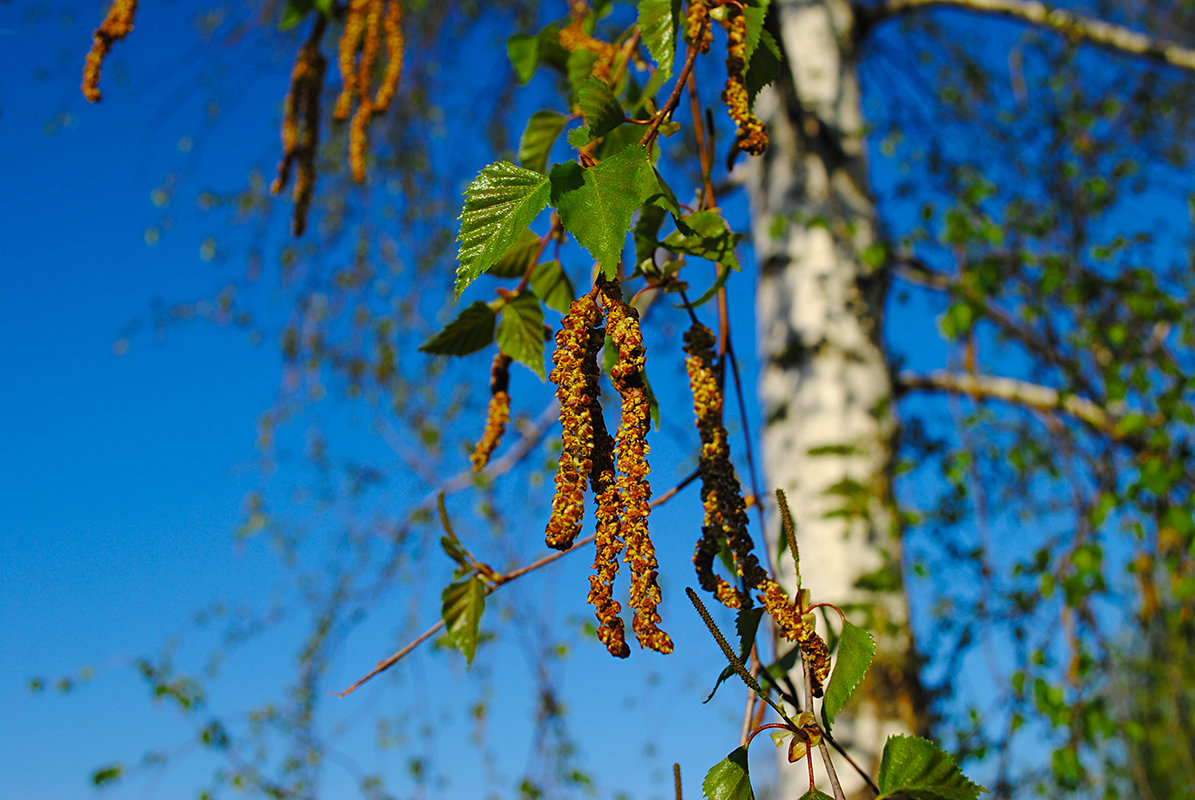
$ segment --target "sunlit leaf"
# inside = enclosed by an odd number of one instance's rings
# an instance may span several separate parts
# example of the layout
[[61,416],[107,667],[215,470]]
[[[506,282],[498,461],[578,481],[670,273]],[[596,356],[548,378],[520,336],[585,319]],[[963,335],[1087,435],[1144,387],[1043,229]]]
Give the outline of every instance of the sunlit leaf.
[[535,171],[516,166],[507,161],[488,165],[468,187],[461,217],[460,244],[455,292],[457,297],[474,280],[496,262],[517,239],[522,231],[546,207],[550,194],[550,185],[547,177]]
[[681,0],[640,0],[638,7],[638,23],[642,38],[658,67],[661,74],[661,80],[668,80],[671,76],[677,45],[677,31],[681,8]]
[[513,359],[526,365],[542,379],[546,379],[543,354],[544,346],[544,327],[542,307],[539,299],[530,292],[521,292],[509,300],[501,310],[496,336],[499,348]]
[[832,725],[836,715],[844,706],[866,674],[872,661],[876,645],[869,632],[845,620],[834,661],[834,669],[826,688],[822,707],[827,726]]
[[724,759],[712,767],[707,773],[702,785],[702,795],[709,800],[755,800],[750,782],[746,747],[739,747],[733,751]]
[[915,736],[893,736],[888,738],[884,748],[877,782],[880,790],[879,800],[901,794],[922,800],[975,800],[987,790],[969,780],[951,757],[932,742]]
[[643,146],[634,145],[595,166],[587,169],[574,162],[556,165],[551,172],[552,202],[559,212],[563,225],[600,264],[606,277],[613,277],[617,272],[622,249],[634,212],[659,187]]
[[467,664],[471,664],[477,649],[479,625],[484,610],[486,590],[484,581],[475,576],[467,580],[452,583],[442,591],[442,616],[450,642],[465,655]]

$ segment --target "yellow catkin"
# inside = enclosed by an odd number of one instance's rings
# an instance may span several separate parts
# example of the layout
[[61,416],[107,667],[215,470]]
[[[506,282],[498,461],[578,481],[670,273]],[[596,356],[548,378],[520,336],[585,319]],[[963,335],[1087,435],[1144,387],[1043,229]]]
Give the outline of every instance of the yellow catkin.
[[343,84],[342,90],[336,101],[333,118],[342,122],[348,119],[351,113],[352,102],[358,91],[356,85],[357,76],[356,61],[356,53],[364,34],[366,19],[366,10],[370,0],[352,0],[347,9],[343,32],[339,42],[338,61]]
[[315,159],[317,154],[321,95],[327,62],[318,46],[324,27],[320,26],[313,31],[312,36],[300,49],[293,69],[284,107],[281,133],[283,152],[276,177],[271,186],[271,193],[279,194],[287,185],[292,167],[297,165],[296,176],[293,192],[294,209],[292,219],[292,234],[299,237],[305,231],[307,214],[313,197],[316,177]]
[[401,24],[402,20],[402,10],[398,0],[387,0],[383,26],[384,38],[387,58],[386,67],[373,104],[374,115],[385,112],[396,92],[401,79],[403,64],[404,42]]
[[690,0],[686,15],[685,38],[701,53],[708,52],[713,38],[710,22],[710,5],[709,0]]
[[569,25],[561,29],[558,35],[558,40],[562,48],[570,53],[579,50],[587,50],[596,54],[597,58],[592,68],[591,76],[601,81],[609,81],[619,50],[615,45],[597,39],[586,33],[583,27],[583,17],[575,14]]
[[491,394],[484,433],[470,457],[473,470],[479,472],[484,469],[498,445],[509,421],[510,416],[509,369],[512,360],[510,356],[500,352],[493,359],[490,376],[490,388]]
[[615,442],[607,430],[597,397],[592,402],[590,416],[593,424],[594,444],[590,482],[596,501],[596,510],[594,574],[589,577],[590,591],[587,600],[593,606],[599,623],[596,634],[613,656],[626,659],[630,651],[625,639],[624,624],[620,616],[621,605],[613,596],[613,585],[619,570],[619,558],[624,546],[620,526],[621,509],[616,476],[615,453]]
[[[701,494],[705,513],[702,534],[695,551],[694,562],[702,588],[713,593],[717,599],[732,608],[752,606],[750,590],[766,581],[767,577],[753,551],[753,542],[747,532],[747,515],[740,484],[730,459],[728,435],[722,422],[723,396],[714,365],[714,334],[700,323],[695,323],[685,335],[686,366],[694,401],[694,408],[702,447],[699,462],[699,470],[702,480]],[[713,572],[713,561],[725,543],[730,549],[741,588],[734,587]]]
[[602,322],[601,310],[591,296],[585,295],[574,301],[561,323],[553,356],[554,367],[548,378],[557,385],[556,395],[561,406],[562,448],[556,476],[551,515],[547,525],[545,539],[548,546],[560,550],[569,549],[580,531],[584,512],[585,485],[593,467],[594,436],[592,415],[599,388],[596,355],[601,345],[601,335],[595,330]]
[[766,150],[768,143],[766,128],[750,109],[750,99],[745,83],[746,57],[746,18],[742,11],[730,3],[725,7],[729,13],[726,21],[727,35],[727,52],[726,67],[728,77],[722,97],[730,116],[737,123],[736,144],[738,148],[753,155],[760,155]]
[[645,350],[637,312],[624,301],[620,283],[599,281],[607,322],[606,331],[617,350],[617,359],[610,372],[611,382],[621,397],[621,416],[615,442],[618,473],[617,482],[622,513],[622,532],[626,550],[624,559],[630,566],[632,577],[630,604],[634,611],[633,628],[641,646],[662,653],[672,653],[673,644],[669,636],[657,626],[661,620],[658,611],[661,594],[658,582],[658,564],[648,527],[650,495],[647,435],[650,425],[650,403],[644,378]]
[[137,0],[114,0],[103,22],[93,33],[93,42],[85,61],[81,89],[84,96],[89,102],[99,102],[102,98],[99,85],[102,66],[115,41],[123,39],[133,30],[135,13],[137,9]]

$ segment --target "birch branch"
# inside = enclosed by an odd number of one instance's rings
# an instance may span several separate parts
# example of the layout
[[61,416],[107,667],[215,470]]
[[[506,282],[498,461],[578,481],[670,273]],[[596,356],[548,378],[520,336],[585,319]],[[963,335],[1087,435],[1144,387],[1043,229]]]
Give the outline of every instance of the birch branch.
[[1001,401],[1038,411],[1064,414],[1115,440],[1132,444],[1140,438],[1122,432],[1117,429],[1118,416],[1092,400],[1044,386],[1002,376],[961,374],[947,371],[936,371],[926,374],[902,372],[897,379],[898,392],[937,391]]
[[1038,0],[885,0],[879,4],[860,11],[860,31],[865,32],[876,24],[900,14],[935,8],[950,8],[1003,17],[1023,22],[1111,51],[1129,54],[1195,72],[1195,50],[1113,23],[1051,6]]

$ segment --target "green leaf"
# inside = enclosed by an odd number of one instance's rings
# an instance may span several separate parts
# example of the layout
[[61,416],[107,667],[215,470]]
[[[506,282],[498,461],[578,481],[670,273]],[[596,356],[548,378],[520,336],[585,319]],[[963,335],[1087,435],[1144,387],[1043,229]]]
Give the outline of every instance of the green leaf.
[[623,246],[634,212],[659,187],[647,158],[646,151],[641,145],[634,145],[593,167],[585,169],[575,162],[555,165],[550,172],[552,202],[559,212],[564,227],[599,262],[606,277],[611,278],[616,275]]
[[102,768],[96,770],[92,775],[92,784],[98,787],[103,786],[119,780],[123,775],[124,766],[118,763]]
[[522,34],[515,34],[507,39],[507,54],[516,75],[521,84],[530,80],[538,65],[539,59],[539,50],[538,37]]
[[[736,629],[739,635],[739,653],[740,661],[746,663],[749,654],[754,642],[764,608],[754,608],[739,611],[736,616]],[[708,703],[713,697],[717,690],[723,682],[735,674],[734,668],[728,664],[719,676],[712,690],[703,703]]]
[[585,140],[580,142],[581,136],[574,136],[578,131],[570,132],[569,141],[575,148],[606,135],[624,122],[626,116],[618,100],[605,82],[589,77],[582,81],[577,87],[577,102],[584,116],[585,124],[579,131],[585,131]]
[[977,800],[979,794],[988,791],[969,780],[950,756],[928,740],[913,736],[893,736],[888,738],[883,751],[878,778],[880,793],[879,800],[901,794],[924,800]]
[[732,232],[718,212],[711,210],[705,210],[677,219],[678,230],[664,240],[663,245],[674,252],[703,258],[713,262],[725,265],[737,271],[740,267],[733,250],[742,236]]
[[439,333],[419,348],[421,352],[437,355],[464,356],[483,349],[493,342],[496,317],[492,309],[483,301],[476,301],[462,311],[458,317]]
[[810,788],[799,800],[833,800],[833,798],[814,788]]
[[284,31],[293,27],[303,20],[303,19],[315,6],[313,0],[288,0],[285,6],[282,18],[279,24],[279,30]]
[[496,337],[499,348],[513,359],[526,365],[542,379],[546,379],[543,354],[544,346],[544,327],[542,307],[539,299],[533,293],[524,291],[509,299],[501,311]]
[[525,228],[516,240],[498,260],[494,265],[487,270],[487,274],[499,278],[522,278],[532,264],[533,260],[539,252],[540,246],[540,237],[529,228]]
[[748,92],[749,100],[752,104],[760,89],[771,83],[779,72],[783,62],[778,45],[767,30],[760,30],[760,43],[764,46],[756,48],[753,56],[749,59],[745,77],[745,85]]
[[450,642],[465,655],[467,664],[471,665],[477,648],[479,625],[484,609],[486,590],[485,582],[475,576],[467,580],[452,583],[442,591],[442,616]]
[[746,20],[744,41],[745,49],[745,61],[749,64],[756,50],[761,39],[761,35],[765,33],[763,27],[770,0],[756,0],[755,4],[745,6],[743,10]]
[[963,300],[950,305],[940,321],[940,328],[943,335],[951,340],[966,334],[970,331],[976,320],[975,308]]
[[457,298],[467,286],[496,262],[516,240],[523,229],[532,222],[548,203],[550,188],[548,178],[540,173],[505,162],[497,162],[486,167],[465,191],[466,200],[461,216],[460,245],[455,292]]
[[828,729],[833,723],[835,716],[843,707],[867,672],[874,656],[876,644],[870,633],[844,619],[841,636],[838,645],[834,663],[834,670],[825,691],[822,709]]
[[677,30],[681,4],[680,0],[640,0],[638,7],[638,25],[644,42],[656,63],[662,80],[666,81],[671,77],[677,46]]
[[599,54],[587,49],[579,48],[568,54],[566,65],[566,73],[574,94],[577,95],[583,85],[591,76]]
[[540,173],[545,173],[550,151],[566,122],[566,117],[558,112],[547,110],[542,110],[534,113],[529,120],[520,140],[518,157],[522,166]]
[[702,785],[703,797],[709,800],[754,800],[754,795],[751,787],[748,769],[747,752],[746,747],[738,747],[708,771]]
[[531,289],[540,300],[549,307],[563,314],[567,313],[571,304],[575,298],[574,288],[558,260],[539,263],[531,274],[530,283]]

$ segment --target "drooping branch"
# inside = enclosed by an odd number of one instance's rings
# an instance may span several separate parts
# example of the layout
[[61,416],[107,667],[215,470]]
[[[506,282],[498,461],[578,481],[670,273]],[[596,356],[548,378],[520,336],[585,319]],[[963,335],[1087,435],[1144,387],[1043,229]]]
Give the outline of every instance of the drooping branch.
[[1092,429],[1116,441],[1135,444],[1138,437],[1117,429],[1118,415],[1092,400],[1045,386],[1003,376],[979,375],[939,371],[923,374],[906,371],[897,376],[897,391],[903,393],[914,391],[944,392],[1001,401],[1038,411],[1068,416],[1085,424]]
[[1195,50],[1096,18],[1065,10],[1037,0],[885,0],[860,10],[860,31],[865,32],[875,25],[900,14],[936,8],[951,8],[1014,19],[1108,50],[1136,56],[1195,72]]

